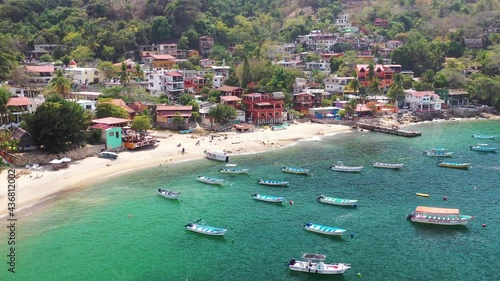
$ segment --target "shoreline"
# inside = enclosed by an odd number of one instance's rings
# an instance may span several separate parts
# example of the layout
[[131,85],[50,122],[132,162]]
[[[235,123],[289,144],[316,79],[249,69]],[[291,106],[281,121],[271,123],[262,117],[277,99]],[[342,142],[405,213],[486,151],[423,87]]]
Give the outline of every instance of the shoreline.
[[[114,160],[95,157],[90,157],[70,163],[69,168],[56,171],[49,170],[50,165],[44,166],[41,177],[36,178],[33,173],[24,173],[25,169],[16,167],[16,174],[22,174],[16,181],[16,204],[15,213],[23,212],[47,201],[56,198],[59,194],[85,188],[117,177],[121,175],[156,167],[196,160],[204,158],[204,150],[225,150],[229,156],[236,155],[246,155],[260,153],[288,147],[302,141],[317,141],[324,137],[352,131],[349,126],[309,123],[292,123],[286,130],[274,131],[267,129],[259,129],[253,132],[245,133],[220,133],[212,134],[212,140],[207,136],[192,134],[168,134],[161,132],[154,132],[154,135],[160,135],[159,144],[153,148],[135,151],[124,151],[119,153],[118,159]],[[7,189],[1,189],[0,194],[0,206],[7,206]],[[4,207],[0,213],[0,218],[6,217],[8,211]],[[180,153],[183,147],[187,153]],[[196,145],[196,141],[200,141],[201,145]],[[176,146],[181,143],[181,147]]]

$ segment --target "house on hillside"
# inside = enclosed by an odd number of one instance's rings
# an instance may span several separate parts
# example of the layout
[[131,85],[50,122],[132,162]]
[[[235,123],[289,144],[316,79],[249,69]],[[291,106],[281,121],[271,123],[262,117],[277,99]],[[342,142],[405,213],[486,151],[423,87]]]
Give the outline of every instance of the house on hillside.
[[[393,76],[395,72],[391,69],[389,65],[385,65],[376,64],[374,67],[374,71],[376,76],[379,80],[379,88],[385,91],[393,84]],[[369,65],[365,64],[356,64],[356,73],[358,81],[366,88],[371,84],[367,77],[369,70]]]
[[409,90],[405,90],[405,106],[412,110],[416,112],[420,112],[427,111],[429,112],[434,111],[441,111],[441,104],[444,102],[440,98],[438,94],[434,93],[434,91],[416,91],[411,89]]
[[220,96],[220,100],[221,104],[223,104],[231,106],[237,109],[240,109],[241,107],[241,103],[242,99],[236,96]]
[[232,96],[241,97],[243,94],[244,89],[240,87],[234,86],[230,86],[224,85],[216,89],[217,90],[221,91],[223,96]]
[[283,122],[283,118],[284,106],[283,108],[284,101],[283,99],[277,100],[271,94],[251,93],[243,95],[243,103],[246,107],[246,118],[249,123],[258,124],[275,124]]
[[47,85],[52,80],[52,76],[55,71],[55,69],[54,65],[30,65],[24,67],[25,71],[30,75],[30,82],[37,84],[43,85]]
[[[156,123],[159,127],[167,129],[188,129],[189,125],[189,119],[192,115],[193,106],[181,106],[161,105],[157,105],[156,110]],[[174,122],[176,116],[180,116],[184,121],[177,123]]]
[[200,54],[205,57],[209,55],[211,52],[214,45],[214,38],[209,36],[200,36],[199,38],[199,42]]
[[173,67],[176,63],[176,58],[170,55],[151,55],[152,60],[151,64],[152,68],[157,69],[172,69]]
[[293,110],[295,110],[303,114],[307,114],[309,109],[313,107],[314,105],[315,96],[313,94],[305,92],[301,92],[303,93],[294,94],[293,97]]
[[11,114],[7,119],[8,119],[6,124],[0,124],[1,125],[5,125],[9,124],[13,127],[19,127],[22,120],[22,115],[25,114],[33,113],[32,103],[29,98],[25,97],[10,97],[6,105],[6,106]]

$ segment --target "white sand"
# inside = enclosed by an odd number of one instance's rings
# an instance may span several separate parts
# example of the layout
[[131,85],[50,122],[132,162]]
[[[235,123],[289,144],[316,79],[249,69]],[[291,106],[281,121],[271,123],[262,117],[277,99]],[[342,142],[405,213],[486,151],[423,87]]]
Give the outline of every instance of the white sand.
[[[165,134],[166,138],[159,138],[160,142],[157,147],[145,150],[119,152],[119,158],[115,160],[91,157],[71,163],[69,168],[56,171],[50,170],[50,166],[44,167],[42,176],[37,178],[35,172],[20,176],[16,182],[16,210],[32,205],[62,191],[89,186],[97,182],[104,181],[122,174],[161,165],[169,165],[178,162],[204,158],[204,150],[225,150],[231,155],[254,153],[282,148],[302,139],[309,139],[341,132],[345,132],[350,130],[349,126],[331,125],[312,123],[292,124],[285,130],[275,131],[268,129],[258,129],[254,132],[248,133],[227,133],[211,134],[215,138],[210,142],[208,136],[202,136],[196,132],[192,134],[182,135],[173,133],[173,135]],[[2,183],[0,190],[0,215],[5,215],[7,211],[7,191],[6,184]],[[185,155],[181,154],[181,147],[176,147],[180,142],[185,150]],[[16,169],[16,173],[20,173],[25,169]],[[195,145],[199,139],[200,145]],[[7,175],[7,170],[1,173]],[[3,182],[8,182],[4,177]]]

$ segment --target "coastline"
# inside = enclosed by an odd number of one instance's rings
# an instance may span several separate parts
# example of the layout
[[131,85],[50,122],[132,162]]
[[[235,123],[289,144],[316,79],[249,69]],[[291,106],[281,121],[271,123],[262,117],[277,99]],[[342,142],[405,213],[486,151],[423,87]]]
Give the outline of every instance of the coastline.
[[[36,178],[33,173],[22,174],[16,181],[16,213],[28,209],[53,197],[62,192],[85,188],[124,174],[139,171],[157,166],[162,166],[200,159],[204,157],[204,150],[225,150],[229,156],[236,155],[245,155],[264,152],[287,147],[301,141],[316,141],[321,138],[343,132],[352,131],[349,126],[309,123],[293,123],[284,130],[274,131],[270,129],[261,129],[248,133],[221,133],[211,134],[212,140],[207,136],[202,136],[195,133],[191,134],[170,134],[155,132],[155,134],[166,138],[159,138],[159,144],[154,148],[136,151],[124,151],[119,153],[118,159],[113,160],[95,157],[90,157],[72,162],[68,168],[57,171],[51,171],[50,165],[44,166],[41,177]],[[7,189],[1,189],[0,194],[0,206],[7,206]],[[1,208],[0,217],[4,217],[8,210]],[[24,168],[16,168],[16,174],[21,174]],[[186,149],[185,154],[181,153],[182,148]],[[200,141],[200,145],[196,145],[196,141]],[[181,147],[176,146],[180,143]]]

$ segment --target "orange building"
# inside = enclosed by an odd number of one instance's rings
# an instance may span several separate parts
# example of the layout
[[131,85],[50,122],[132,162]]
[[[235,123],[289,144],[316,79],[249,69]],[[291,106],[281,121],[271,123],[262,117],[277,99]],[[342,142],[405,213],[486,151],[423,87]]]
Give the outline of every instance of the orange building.
[[171,69],[174,67],[172,66],[176,64],[176,58],[170,55],[151,55],[152,59],[152,68],[159,69]]
[[[374,67],[374,71],[379,80],[379,88],[383,90],[387,90],[393,83],[394,70],[388,65],[384,65],[376,64]],[[356,67],[356,73],[358,81],[365,87],[369,86],[370,82],[367,78],[368,73],[369,69],[369,65],[365,64],[357,64]]]
[[283,114],[284,108],[283,106],[284,100],[279,100],[273,99],[271,94],[251,93],[243,95],[243,104],[245,104],[246,110],[246,116],[248,121],[254,124],[272,124],[281,123],[283,120]]

